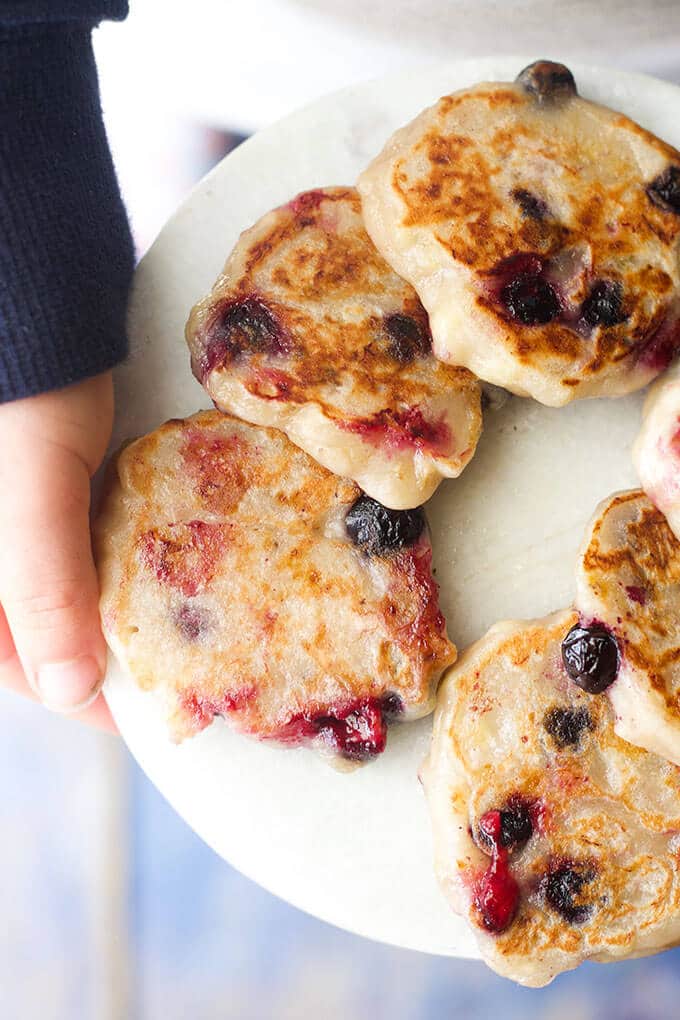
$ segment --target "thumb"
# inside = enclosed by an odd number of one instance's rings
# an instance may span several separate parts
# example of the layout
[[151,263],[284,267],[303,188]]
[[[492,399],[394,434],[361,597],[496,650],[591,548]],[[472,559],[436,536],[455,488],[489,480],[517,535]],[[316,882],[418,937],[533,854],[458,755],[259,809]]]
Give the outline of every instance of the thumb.
[[91,549],[89,525],[90,480],[87,464],[77,453],[40,436],[19,433],[4,436],[0,502],[0,539],[3,547],[0,562],[0,601],[7,617],[15,647],[29,684],[48,707],[65,712],[83,708],[95,697],[103,676],[106,655],[98,615],[98,587]]

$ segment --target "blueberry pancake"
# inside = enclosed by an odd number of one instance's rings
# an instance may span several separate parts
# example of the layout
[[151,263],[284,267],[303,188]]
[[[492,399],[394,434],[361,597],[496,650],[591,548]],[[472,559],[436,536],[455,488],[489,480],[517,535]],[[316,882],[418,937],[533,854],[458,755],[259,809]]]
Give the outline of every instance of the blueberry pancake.
[[221,715],[242,732],[288,744],[308,743],[341,761],[360,762],[384,750],[388,720],[417,718],[432,711],[435,685],[444,667],[455,659],[455,647],[448,641],[431,570],[431,548],[423,510],[391,511],[362,493],[354,483],[334,476],[276,431],[251,426],[214,411],[171,422],[124,448],[118,457],[95,529],[104,631],[118,658],[142,689],[157,690],[164,700],[172,733],[177,740],[193,735]]
[[465,916],[476,935],[482,956],[496,972],[527,985],[541,986],[588,958],[603,962],[648,954],[680,941],[680,769],[618,737],[614,729],[614,713],[607,698],[594,697],[573,683],[563,664],[563,641],[580,620],[574,611],[564,611],[540,621],[499,623],[466,652],[446,676],[438,694],[432,745],[422,773],[433,826],[436,871],[441,887],[455,911]]
[[630,742],[669,759],[680,766],[680,545],[663,515],[641,490],[635,490],[614,495],[599,505],[589,527],[578,562],[576,607],[581,612],[582,633],[567,656],[576,674],[580,669],[585,689],[606,690],[614,710],[616,732]]
[[443,98],[394,135],[358,180],[365,222],[375,246],[395,270],[414,286],[429,315],[435,354],[445,362],[466,366],[483,379],[555,407],[580,397],[621,395],[642,387],[667,366],[680,344],[680,153],[619,113],[580,98],[570,71],[562,65],[542,61],[527,67],[513,83],[484,83]]
[[645,402],[643,424],[633,449],[633,460],[643,488],[656,507],[665,515],[676,537],[680,538],[680,360],[674,367],[655,384]]
[[335,473],[354,480],[371,496],[396,509],[416,507],[432,494],[443,477],[457,477],[474,453],[481,427],[480,392],[476,379],[465,369],[441,365],[432,354],[428,318],[413,289],[396,275],[374,249],[363,226],[356,190],[337,187],[305,192],[286,205],[267,214],[241,236],[212,292],[194,308],[186,329],[194,373],[218,407],[251,422],[282,429],[291,440]]

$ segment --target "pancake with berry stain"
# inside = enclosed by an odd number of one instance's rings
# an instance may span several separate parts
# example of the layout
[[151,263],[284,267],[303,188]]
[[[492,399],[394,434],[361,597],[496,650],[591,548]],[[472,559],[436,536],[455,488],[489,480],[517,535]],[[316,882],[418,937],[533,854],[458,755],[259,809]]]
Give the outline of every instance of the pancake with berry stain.
[[633,460],[641,483],[646,493],[655,505],[665,516],[676,537],[680,538],[680,360],[653,387],[644,405],[643,425],[633,448]]
[[334,476],[276,431],[249,425],[214,411],[170,422],[124,448],[118,456],[95,528],[103,626],[113,651],[141,688],[157,691],[163,699],[174,739],[192,736],[221,715],[239,731],[285,744],[311,744],[339,764],[365,761],[384,751],[388,721],[414,719],[432,711],[435,685],[444,668],[456,658],[438,604],[438,589],[431,572],[431,548],[423,510],[391,511],[365,495],[351,482]]
[[599,505],[588,529],[579,558],[576,605],[581,614],[581,635],[565,660],[577,681],[587,689],[594,684],[601,690],[605,689],[614,709],[617,734],[680,765],[680,544],[665,518],[641,490],[633,490],[612,496]]
[[579,98],[573,77],[565,66],[542,61],[527,67],[513,83],[485,83],[445,97],[393,136],[358,181],[367,230],[377,248],[398,274],[413,284],[429,314],[435,354],[445,362],[467,366],[482,379],[555,407],[581,397],[622,395],[644,386],[667,365],[680,345],[680,153],[619,113]]
[[412,288],[394,273],[376,251],[364,229],[356,190],[337,187],[306,192],[266,215],[242,235],[211,293],[194,308],[186,328],[194,372],[218,407],[254,423],[281,428],[291,440],[336,474],[351,478],[382,504],[400,509],[418,506],[433,493],[442,478],[458,476],[474,453],[481,427],[480,392],[476,379],[466,369],[444,366],[432,356],[428,317]]
[[438,695],[432,745],[422,773],[433,826],[436,871],[443,890],[454,910],[466,917],[477,938],[483,959],[497,972],[528,986],[541,986],[588,958],[603,962],[652,953],[680,941],[680,770],[663,759],[625,742],[615,733],[613,709],[606,697],[593,696],[574,683],[563,665],[563,643],[580,619],[575,611],[563,611],[543,620],[499,623],[462,655],[457,665],[447,673]]

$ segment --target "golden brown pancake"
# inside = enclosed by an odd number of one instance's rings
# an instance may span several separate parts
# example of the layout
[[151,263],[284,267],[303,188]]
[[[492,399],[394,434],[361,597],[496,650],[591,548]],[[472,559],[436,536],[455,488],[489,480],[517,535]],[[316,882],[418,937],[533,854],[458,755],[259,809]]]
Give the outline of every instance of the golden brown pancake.
[[433,826],[437,877],[453,909],[466,918],[477,938],[483,958],[498,973],[530,986],[540,986],[586,959],[608,961],[648,954],[680,941],[680,769],[618,737],[614,729],[614,713],[607,698],[584,693],[567,675],[562,660],[562,642],[579,620],[575,611],[564,611],[540,621],[498,623],[446,674],[438,695],[432,744],[423,775]]
[[413,289],[391,270],[370,242],[362,223],[359,198],[354,189],[335,187],[306,192],[263,217],[241,236],[212,292],[194,308],[186,328],[194,372],[218,407],[254,423],[281,428],[289,438],[327,468],[356,481],[367,493],[394,509],[417,506],[431,495],[443,477],[457,477],[472,456],[481,430],[480,393],[477,381],[467,370],[441,365],[432,354],[428,318]]
[[251,426],[216,411],[170,422],[121,450],[95,528],[103,626],[112,649],[139,686],[163,698],[172,735],[178,740],[197,733],[220,715],[239,731],[288,745],[306,743],[340,761],[364,762],[384,750],[387,724],[392,718],[413,719],[432,711],[435,685],[444,667],[456,658],[438,606],[438,589],[431,572],[431,548],[423,510],[391,511],[364,495],[354,483],[334,476],[274,430]]
[[514,83],[488,82],[445,97],[394,134],[358,181],[368,234],[391,267],[414,286],[429,315],[435,354],[447,363],[465,365],[482,379],[555,407],[586,396],[619,396],[644,386],[669,363],[680,342],[680,153],[624,116],[580,97],[570,72],[562,65],[542,61],[524,70]]
[[585,625],[603,625],[615,638],[619,647],[620,662],[616,678],[606,689],[614,710],[616,732],[633,743],[661,755],[680,765],[680,544],[663,515],[640,489],[614,495],[600,504],[589,526],[579,557],[576,604]]

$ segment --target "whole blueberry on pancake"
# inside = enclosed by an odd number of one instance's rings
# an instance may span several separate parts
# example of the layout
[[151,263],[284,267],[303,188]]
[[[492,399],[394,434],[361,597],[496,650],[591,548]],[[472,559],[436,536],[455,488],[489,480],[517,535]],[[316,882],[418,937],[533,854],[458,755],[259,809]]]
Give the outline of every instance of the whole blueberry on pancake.
[[379,251],[394,269],[414,286],[430,317],[434,353],[446,363],[466,366],[482,379],[555,407],[588,396],[619,396],[644,386],[669,364],[680,345],[680,153],[621,114],[582,98],[567,67],[541,60],[522,71],[514,83],[486,82],[445,97],[394,134],[358,181],[367,230]]
[[574,683],[564,667],[562,647],[579,620],[577,612],[564,610],[543,620],[498,623],[445,674],[438,694],[431,748],[422,773],[433,829],[436,873],[451,907],[465,918],[476,936],[483,959],[498,973],[527,985],[541,986],[587,959],[604,962],[647,954],[680,942],[680,769],[620,738],[615,729],[615,712],[606,695],[588,693]]
[[642,486],[653,503],[665,516],[676,537],[680,540],[680,359],[651,389],[644,406],[642,427],[633,448],[633,460]]
[[239,239],[211,293],[194,308],[186,328],[193,369],[217,406],[250,422],[280,428],[291,440],[336,474],[354,479],[369,495],[395,510],[416,507],[431,495],[443,477],[457,477],[473,455],[481,428],[480,391],[477,381],[467,369],[442,365],[433,355],[428,317],[411,285],[399,278],[376,251],[364,229],[357,191],[336,186],[303,193],[284,206],[266,214]]
[[680,544],[660,509],[640,490],[617,493],[601,503],[589,525],[578,561],[576,606],[582,617],[578,628],[597,636],[599,655],[592,657],[588,680],[594,685],[595,697],[608,697],[614,709],[616,732],[630,742],[661,755],[680,766]]
[[443,669],[455,659],[455,648],[448,640],[431,569],[431,547],[423,511],[391,511],[365,496],[352,481],[335,477],[289,441],[282,432],[246,424],[216,411],[170,422],[124,448],[116,460],[95,529],[103,627],[111,647],[138,685],[162,697],[173,737],[178,741],[203,729],[219,715],[239,731],[286,745],[309,744],[341,764],[365,762],[384,751],[389,721],[418,718],[432,711],[435,687]]

